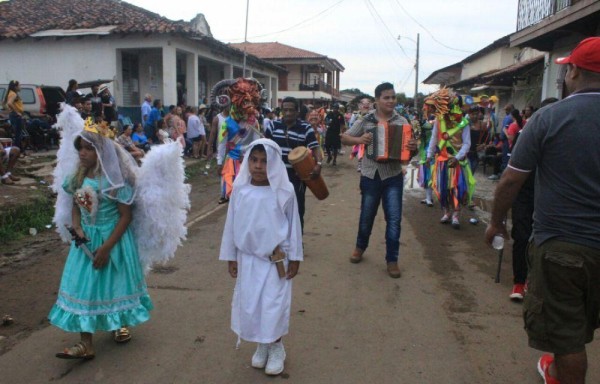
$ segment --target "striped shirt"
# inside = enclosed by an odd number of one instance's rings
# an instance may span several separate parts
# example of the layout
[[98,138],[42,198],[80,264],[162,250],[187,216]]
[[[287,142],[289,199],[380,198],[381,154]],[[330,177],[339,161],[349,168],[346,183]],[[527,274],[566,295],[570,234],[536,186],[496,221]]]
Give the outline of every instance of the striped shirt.
[[[374,179],[377,172],[382,180],[399,175],[402,171],[402,163],[398,160],[391,160],[387,162],[377,162],[364,156],[361,162],[361,174],[367,178]],[[375,111],[372,111],[363,118],[356,121],[346,133],[347,134],[354,137],[361,137],[366,131],[366,130],[377,126],[378,123]],[[407,120],[394,111],[392,116],[387,122],[398,125],[408,124]]]
[[273,129],[265,131],[265,137],[273,140],[279,145],[282,151],[282,158],[287,168],[292,168],[292,167],[288,160],[288,154],[295,148],[299,146],[305,146],[311,150],[319,146],[313,128],[305,122],[298,119],[293,127],[288,129],[284,122],[277,120],[273,121]]

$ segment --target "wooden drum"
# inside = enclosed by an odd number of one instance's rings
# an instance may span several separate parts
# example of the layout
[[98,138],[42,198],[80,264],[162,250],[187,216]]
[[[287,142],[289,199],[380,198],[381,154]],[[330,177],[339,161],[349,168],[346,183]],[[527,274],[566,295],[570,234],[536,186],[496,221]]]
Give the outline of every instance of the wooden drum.
[[312,154],[309,149],[303,146],[300,146],[293,149],[288,155],[288,160],[296,172],[315,196],[318,200],[323,200],[328,197],[329,193],[323,178],[321,174],[317,179],[311,179],[310,175],[316,164]]

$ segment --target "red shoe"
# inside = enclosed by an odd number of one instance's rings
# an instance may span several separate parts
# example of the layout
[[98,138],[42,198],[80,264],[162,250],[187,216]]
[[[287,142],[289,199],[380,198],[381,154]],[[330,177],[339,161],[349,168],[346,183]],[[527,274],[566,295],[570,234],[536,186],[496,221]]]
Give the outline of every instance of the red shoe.
[[526,288],[525,289],[525,284],[514,284],[512,292],[509,296],[511,300],[518,301],[522,301],[524,297]]
[[544,384],[560,384],[560,382],[549,374],[549,366],[554,362],[554,357],[550,354],[543,354],[540,358],[537,364],[537,368],[544,381]]

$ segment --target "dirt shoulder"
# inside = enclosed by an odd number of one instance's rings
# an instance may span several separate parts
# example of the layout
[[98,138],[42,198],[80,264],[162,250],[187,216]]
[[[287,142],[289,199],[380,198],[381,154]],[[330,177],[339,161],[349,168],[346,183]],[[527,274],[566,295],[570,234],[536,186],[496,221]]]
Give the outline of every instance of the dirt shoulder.
[[[13,319],[7,324],[0,323],[0,355],[11,349],[18,341],[25,338],[32,332],[48,325],[46,317],[51,307],[55,303],[63,267],[68,253],[68,244],[62,243],[53,227],[48,229],[44,227],[34,235],[24,235],[21,239],[0,245],[0,290],[2,297],[0,301],[0,321],[5,315]],[[54,204],[54,199],[48,191],[52,180],[51,175],[56,156],[50,152],[39,157],[35,156],[15,173],[23,178],[15,187],[0,186],[0,214],[5,214],[19,206],[26,205],[43,194],[49,197],[51,204]],[[214,167],[207,171],[204,161],[192,160],[187,159],[186,164],[186,172],[192,188],[190,197],[193,208],[188,215],[189,221],[218,205],[219,178],[215,175]]]

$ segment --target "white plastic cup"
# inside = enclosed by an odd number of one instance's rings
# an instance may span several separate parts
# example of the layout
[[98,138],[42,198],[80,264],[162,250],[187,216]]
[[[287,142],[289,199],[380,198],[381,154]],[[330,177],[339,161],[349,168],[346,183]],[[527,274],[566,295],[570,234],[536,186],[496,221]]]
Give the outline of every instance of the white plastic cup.
[[504,247],[504,237],[501,235],[495,235],[492,242],[492,247],[497,250],[502,250]]

